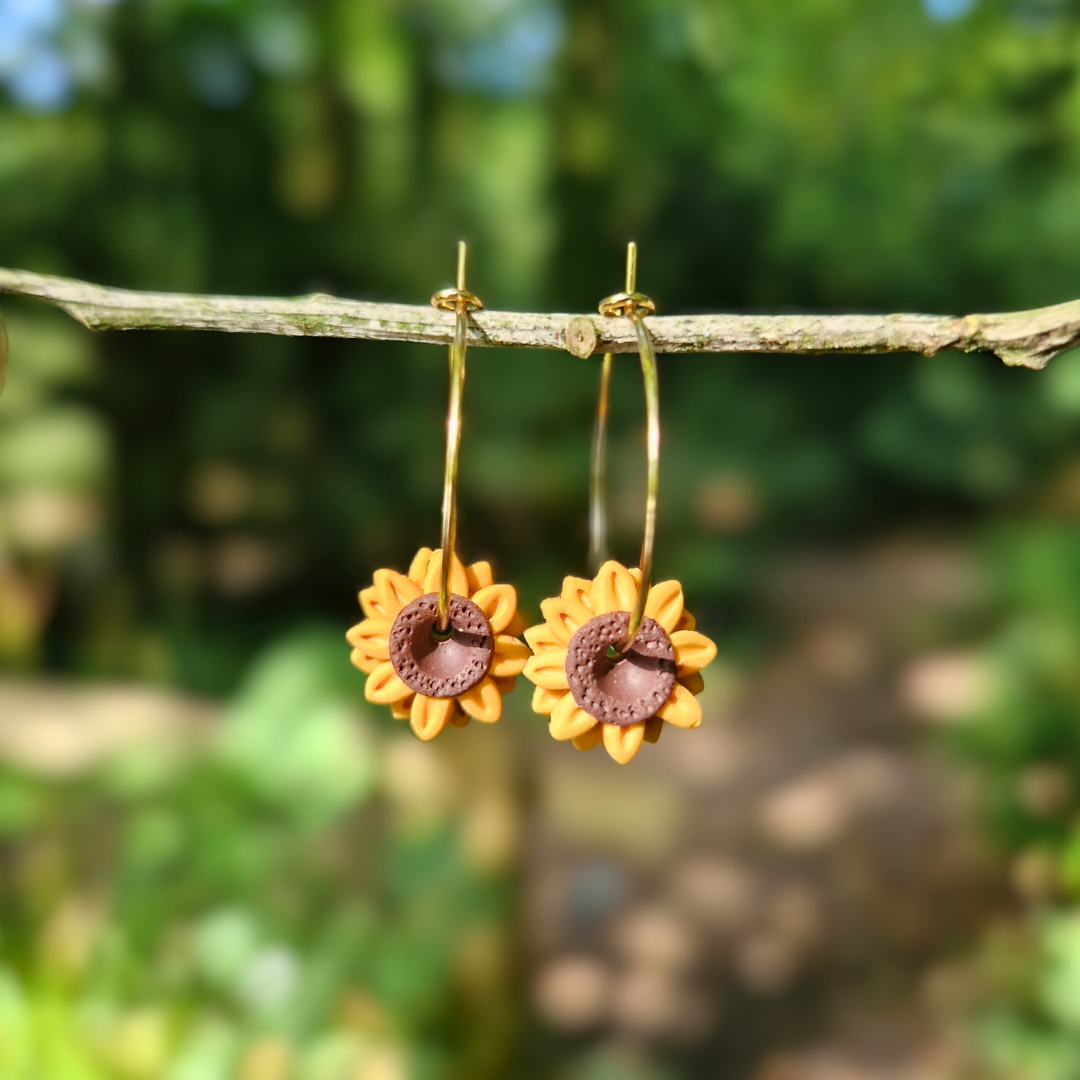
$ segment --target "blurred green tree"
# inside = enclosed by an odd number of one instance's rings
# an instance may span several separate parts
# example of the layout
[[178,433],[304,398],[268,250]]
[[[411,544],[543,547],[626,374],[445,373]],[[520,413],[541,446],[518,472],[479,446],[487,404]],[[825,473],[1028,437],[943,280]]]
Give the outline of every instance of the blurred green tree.
[[[786,0],[510,0],[480,5],[459,0],[61,0],[0,6],[0,251],[6,264],[135,288],[281,295],[315,290],[418,302],[450,279],[456,238],[473,242],[471,284],[489,305],[585,311],[620,284],[623,244],[641,243],[641,285],[667,313],[721,309],[995,310],[1079,297],[1080,10],[1072,0]],[[8,666],[158,680],[216,693],[235,690],[256,654],[303,622],[351,623],[356,589],[375,565],[398,565],[437,532],[445,372],[442,349],[143,332],[95,339],[52,311],[5,302],[13,355],[8,388],[0,402],[0,656]],[[844,542],[901,525],[991,537],[1001,591],[998,660],[1008,691],[965,746],[1006,791],[1049,754],[1075,775],[1076,519],[1080,358],[1063,356],[1041,377],[978,356],[927,359],[673,358],[661,362],[665,438],[658,572],[682,577],[690,591],[730,617],[725,649],[753,647],[752,590],[775,552],[793,543]],[[471,356],[463,450],[461,548],[469,558],[492,555],[533,605],[563,571],[583,567],[588,442],[597,370],[588,361],[477,351]],[[288,866],[307,822],[294,821],[265,849],[249,831],[250,809],[311,788],[306,763],[335,758],[341,726],[333,700],[289,766],[270,761],[241,704],[212,780],[183,780],[176,805],[219,809],[246,857],[199,869],[206,891],[250,888],[271,863]],[[1025,955],[1036,975],[983,1043],[1002,1076],[1071,1077],[1075,929],[1056,921]],[[611,457],[615,551],[632,557],[641,523],[640,387],[629,362],[616,368]],[[1071,826],[1038,822],[1002,794],[994,821],[1005,844],[1050,850],[1054,874],[1075,890],[1077,856]],[[232,908],[199,925],[208,985],[219,986],[226,956],[260,948],[262,925]],[[153,800],[130,823],[124,866],[139,874],[189,826]],[[426,1008],[415,963],[371,961],[385,999],[411,1017]],[[333,821],[363,795],[364,768],[342,771],[306,811]],[[425,873],[455,875],[432,840],[387,871],[403,894]],[[233,1036],[212,1017],[193,1036],[188,1076],[231,1051]],[[26,1007],[13,976],[0,983],[0,1030]],[[133,1044],[159,1046],[171,1021],[154,1015],[134,1027]],[[23,790],[15,780],[0,800],[28,828]],[[1036,1025],[1018,1024],[1040,978],[1046,978]],[[363,911],[339,932],[352,943],[370,932]],[[383,950],[414,948],[406,928],[387,935]],[[148,936],[164,949],[169,910]],[[250,693],[277,697],[256,671]],[[98,1075],[56,1062],[52,1075]],[[259,782],[235,780],[257,758]]]

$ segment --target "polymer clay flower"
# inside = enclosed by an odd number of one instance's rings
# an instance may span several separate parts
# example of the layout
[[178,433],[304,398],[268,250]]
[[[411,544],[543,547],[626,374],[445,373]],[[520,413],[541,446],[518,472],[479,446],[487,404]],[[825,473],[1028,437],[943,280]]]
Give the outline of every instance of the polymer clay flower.
[[511,691],[529,656],[528,647],[517,638],[525,625],[518,614],[515,588],[506,584],[495,584],[490,564],[483,560],[465,568],[455,555],[450,573],[450,634],[436,634],[437,598],[442,560],[441,549],[422,548],[414,558],[406,576],[389,569],[376,570],[372,587],[360,591],[359,598],[366,619],[347,631],[352,663],[368,675],[364,693],[369,702],[389,705],[395,718],[408,719],[415,734],[424,741],[432,740],[448,723],[462,728],[472,719],[491,724],[500,718],[503,694]]
[[641,570],[628,569],[612,559],[603,565],[594,580],[566,576],[560,596],[541,602],[545,622],[524,631],[533,653],[524,667],[524,675],[535,684],[533,710],[549,717],[549,730],[556,740],[570,740],[578,750],[587,750],[602,742],[611,757],[623,765],[633,758],[644,741],[657,742],[665,722],[683,728],[696,728],[702,721],[702,709],[694,697],[704,688],[700,671],[716,657],[716,645],[695,629],[695,618],[685,611],[681,585],[675,580],[657,583],[649,590],[640,629],[626,655],[611,658],[608,649],[622,640],[639,593]]

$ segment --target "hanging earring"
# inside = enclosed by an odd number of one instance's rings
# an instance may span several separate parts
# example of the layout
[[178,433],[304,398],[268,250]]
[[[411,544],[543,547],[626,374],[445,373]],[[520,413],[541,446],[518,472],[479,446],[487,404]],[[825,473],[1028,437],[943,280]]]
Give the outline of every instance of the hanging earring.
[[607,557],[604,475],[609,382],[614,355],[605,354],[592,452],[590,498],[590,555],[596,575],[592,580],[567,576],[560,595],[541,602],[545,622],[524,632],[533,653],[523,671],[535,685],[533,709],[549,718],[549,730],[556,740],[571,740],[578,750],[587,750],[601,743],[615,761],[625,764],[635,756],[643,741],[657,742],[665,722],[689,729],[701,724],[702,710],[695,698],[704,687],[700,671],[716,657],[715,643],[695,630],[695,619],[685,609],[681,584],[675,580],[651,584],[659,471],[660,430],[658,388],[654,343],[643,317],[656,312],[652,300],[636,291],[636,243],[629,244],[627,258],[626,292],[609,297],[598,306],[602,316],[629,318],[636,331],[646,394],[648,470],[645,528],[639,567],[632,570]]
[[457,481],[468,311],[483,308],[478,298],[465,289],[465,242],[458,249],[457,287],[441,290],[432,297],[433,307],[455,313],[455,333],[450,349],[450,389],[442,513],[442,547],[420,549],[405,575],[385,568],[375,571],[373,585],[358,594],[365,619],[347,632],[353,664],[368,675],[364,694],[369,702],[389,705],[395,718],[408,719],[415,734],[424,742],[434,738],[447,724],[463,727],[472,719],[491,724],[501,717],[502,695],[511,691],[529,656],[528,647],[518,638],[525,626],[517,612],[516,590],[508,584],[495,584],[490,564],[484,560],[465,567],[454,554],[457,516]]

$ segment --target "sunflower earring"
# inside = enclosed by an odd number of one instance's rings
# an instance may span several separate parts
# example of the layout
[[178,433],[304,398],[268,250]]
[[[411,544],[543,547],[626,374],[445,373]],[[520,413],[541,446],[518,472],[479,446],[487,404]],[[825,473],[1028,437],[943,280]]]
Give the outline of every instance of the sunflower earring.
[[608,393],[613,354],[604,357],[592,456],[590,504],[590,555],[597,572],[593,580],[566,576],[560,595],[541,602],[544,622],[525,631],[532,654],[523,672],[535,685],[533,709],[549,718],[549,730],[556,740],[569,740],[581,751],[602,743],[614,760],[624,765],[634,757],[644,741],[657,742],[665,722],[685,729],[700,726],[703,712],[695,697],[704,688],[700,671],[716,657],[715,643],[695,630],[695,620],[684,608],[682,586],[673,580],[651,585],[659,469],[659,402],[654,343],[643,318],[656,312],[651,299],[636,292],[636,244],[630,243],[627,256],[626,292],[606,298],[598,308],[603,316],[629,318],[636,331],[646,394],[648,433],[648,476],[644,538],[639,567],[632,570],[607,557],[606,518],[603,499]]
[[365,697],[373,703],[389,705],[395,718],[409,720],[414,733],[424,742],[433,739],[448,723],[462,728],[472,719],[491,724],[501,717],[502,695],[512,689],[530,654],[526,645],[518,638],[525,626],[517,612],[516,590],[508,584],[495,584],[490,563],[483,561],[464,567],[455,554],[457,481],[468,311],[482,309],[481,301],[465,289],[466,247],[459,243],[457,285],[434,294],[432,306],[455,313],[455,334],[450,349],[450,387],[440,549],[421,548],[405,575],[389,569],[376,570],[373,585],[358,594],[365,619],[347,631],[352,663],[367,675]]

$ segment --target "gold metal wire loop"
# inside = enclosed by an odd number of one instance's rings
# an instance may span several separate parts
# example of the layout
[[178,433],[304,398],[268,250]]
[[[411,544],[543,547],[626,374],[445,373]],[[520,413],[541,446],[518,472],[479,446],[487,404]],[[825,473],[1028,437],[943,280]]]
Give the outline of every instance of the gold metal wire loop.
[[[639,631],[652,578],[659,471],[660,427],[658,382],[654,342],[643,317],[655,313],[655,305],[650,298],[636,291],[637,246],[631,241],[627,251],[626,291],[604,299],[599,306],[600,314],[609,317],[624,317],[630,320],[636,331],[645,390],[647,421],[647,486],[644,533],[639,565],[642,577],[637,599],[623,640],[613,647],[617,654],[625,653],[633,643]],[[605,456],[610,374],[613,356],[606,353],[603,363],[600,398],[594,430],[590,496],[590,555],[594,563],[601,561],[606,550],[606,511],[604,505]]]
[[456,538],[457,516],[457,483],[461,430],[461,417],[467,343],[468,312],[484,307],[479,299],[465,288],[467,248],[463,240],[458,244],[457,287],[444,289],[434,294],[431,301],[434,308],[455,312],[455,335],[449,349],[450,375],[450,395],[446,426],[447,434],[442,511],[442,557],[437,604],[436,633],[443,634],[449,632],[450,583]]

